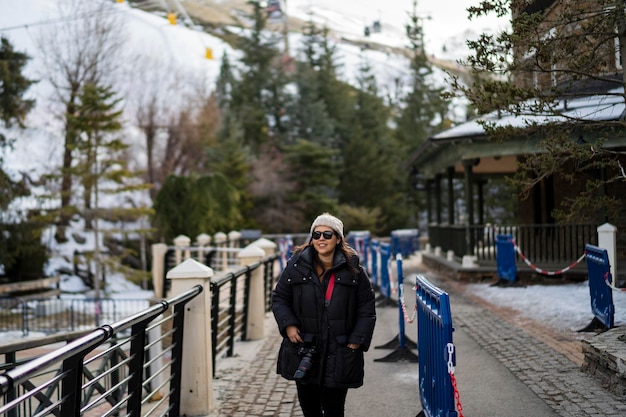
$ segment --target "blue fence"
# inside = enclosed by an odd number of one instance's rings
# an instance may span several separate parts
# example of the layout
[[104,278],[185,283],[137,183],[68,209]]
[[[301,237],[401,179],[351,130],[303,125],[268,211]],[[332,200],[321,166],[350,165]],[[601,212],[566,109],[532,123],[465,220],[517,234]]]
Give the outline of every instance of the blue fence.
[[402,255],[397,253],[396,258],[398,285],[398,294],[399,300],[398,305],[399,331],[398,336],[386,343],[375,348],[380,349],[394,349],[391,353],[382,358],[374,359],[374,361],[383,362],[396,362],[400,360],[406,360],[412,362],[418,362],[418,357],[410,350],[417,347],[416,343],[407,338],[405,332],[405,321],[412,322],[406,313],[406,307],[404,301],[403,280]]
[[370,255],[370,262],[369,269],[370,279],[374,288],[377,289],[380,287],[379,276],[379,268],[380,246],[380,242],[377,240],[371,240],[369,249]]
[[590,293],[591,308],[594,315],[602,324],[608,328],[612,328],[614,324],[614,307],[612,295],[612,287],[606,283],[612,282],[610,267],[607,250],[593,245],[587,244],[585,248],[586,258],[586,263],[588,271],[588,281]]
[[516,282],[517,270],[515,254],[515,249],[512,235],[500,234],[496,238],[496,249],[497,271],[498,278],[514,282],[515,280]]
[[418,229],[398,229],[391,232],[390,242],[391,246],[391,250],[394,255],[400,254],[403,256],[408,256],[418,251],[419,249],[419,233]]
[[391,299],[391,281],[389,271],[389,265],[391,254],[391,249],[390,244],[382,242],[380,244],[380,283],[379,290],[382,295],[387,299]]
[[424,415],[428,417],[440,416],[445,417],[457,417],[455,406],[454,388],[452,382],[453,375],[450,371],[456,363],[452,334],[453,330],[449,298],[448,294],[431,284],[425,277],[418,275],[416,279],[416,293],[418,336],[417,342],[419,361],[419,393]]

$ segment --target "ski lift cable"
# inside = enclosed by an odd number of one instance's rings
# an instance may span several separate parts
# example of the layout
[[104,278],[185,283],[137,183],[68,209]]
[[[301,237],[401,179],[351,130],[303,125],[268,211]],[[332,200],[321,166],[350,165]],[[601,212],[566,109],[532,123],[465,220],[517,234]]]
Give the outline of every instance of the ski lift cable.
[[[93,15],[90,13],[85,13],[83,14],[67,16],[60,16],[56,18],[48,19],[37,21],[30,23],[25,23],[13,26],[4,27],[0,27],[0,32],[39,26],[68,22],[76,20],[80,20],[91,17]],[[146,3],[151,3],[158,2],[163,8],[169,9],[164,0],[146,0]],[[111,7],[106,10],[101,11],[101,13],[115,13],[119,11],[119,9],[115,7]],[[118,3],[122,3],[124,1],[118,1]]]
[[[13,26],[0,27],[0,32],[8,31],[13,30],[45,25],[62,23],[77,20],[82,20],[93,15],[89,13],[85,13],[80,15],[65,16],[61,16],[57,18],[43,20],[37,21],[30,23],[25,23]],[[112,9],[110,11],[106,11],[106,13],[113,13],[117,11]]]

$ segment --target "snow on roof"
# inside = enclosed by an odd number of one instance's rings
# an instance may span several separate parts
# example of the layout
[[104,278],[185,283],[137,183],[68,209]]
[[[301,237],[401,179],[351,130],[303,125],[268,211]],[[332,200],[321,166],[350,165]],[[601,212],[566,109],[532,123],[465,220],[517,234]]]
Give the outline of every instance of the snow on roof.
[[494,122],[497,127],[509,126],[514,127],[523,127],[531,123],[543,124],[574,119],[593,121],[599,121],[616,120],[622,118],[626,110],[626,104],[623,97],[623,88],[616,88],[605,93],[567,100],[560,100],[554,107],[556,114],[518,115],[507,113],[492,112],[488,114],[458,125],[452,128],[432,136],[429,141],[438,141],[467,138],[485,135],[485,131],[480,122],[485,121]]

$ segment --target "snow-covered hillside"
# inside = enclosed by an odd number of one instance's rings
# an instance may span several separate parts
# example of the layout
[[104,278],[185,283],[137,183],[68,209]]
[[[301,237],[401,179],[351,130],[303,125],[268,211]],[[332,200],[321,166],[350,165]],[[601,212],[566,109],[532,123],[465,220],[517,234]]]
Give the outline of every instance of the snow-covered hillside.
[[[198,30],[193,30],[181,24],[171,25],[165,16],[161,16],[130,7],[127,2],[119,3],[109,0],[94,0],[106,2],[109,10],[122,24],[120,28],[126,41],[118,53],[123,66],[111,81],[124,98],[127,137],[137,136],[132,124],[136,122],[133,109],[146,89],[156,89],[164,101],[174,108],[188,98],[184,91],[211,90],[219,73],[220,59],[227,52],[233,62],[239,54],[220,39]],[[28,95],[37,101],[36,107],[28,116],[27,129],[21,132],[14,151],[6,157],[6,170],[16,172],[26,172],[34,177],[43,170],[49,171],[61,166],[62,128],[58,115],[62,109],[49,82],[49,68],[44,64],[42,40],[52,35],[59,25],[66,25],[71,18],[62,7],[76,0],[4,0],[0,6],[0,33],[11,41],[17,50],[23,51],[32,57],[26,69],[26,76],[40,81],[29,90]],[[392,93],[398,83],[403,86],[403,79],[408,76],[408,62],[406,57],[387,51],[364,49],[355,44],[340,42],[337,46],[338,58],[342,66],[341,78],[355,85],[359,66],[365,59],[376,75],[381,94]],[[354,10],[362,9],[361,2],[335,2],[319,1],[308,5],[303,1],[289,1],[289,10],[300,17],[317,16],[319,23],[341,28],[341,36],[357,38],[361,36],[362,26],[348,23],[354,20]],[[381,19],[394,11],[393,19],[385,20],[381,33],[372,34],[372,41],[394,46],[406,44],[403,26],[408,9],[398,12],[403,7],[410,7],[410,2],[393,0],[380,15]],[[301,36],[297,33],[290,33],[291,55],[298,56]],[[434,76],[434,83],[445,85],[447,76],[438,70]],[[138,148],[134,155],[143,155],[141,141],[134,141]],[[206,50],[211,50],[213,59],[207,59]],[[352,8],[346,8],[346,3],[354,3]],[[139,157],[139,169],[142,162]]]

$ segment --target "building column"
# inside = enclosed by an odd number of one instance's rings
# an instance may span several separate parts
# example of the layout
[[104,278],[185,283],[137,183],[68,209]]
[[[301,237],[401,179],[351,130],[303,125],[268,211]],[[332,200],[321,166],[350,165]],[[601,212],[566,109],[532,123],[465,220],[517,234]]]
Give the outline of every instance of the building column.
[[433,220],[433,210],[432,206],[433,190],[433,180],[429,179],[430,180],[426,180],[426,192],[427,214],[427,221],[428,225],[432,224]]
[[477,190],[478,197],[477,208],[478,214],[477,212],[478,224],[485,225],[484,210],[484,187],[487,182],[488,181],[484,179],[483,179],[476,181],[478,192]]
[[475,163],[474,159],[463,161],[465,181],[465,198],[467,214],[466,229],[465,238],[467,255],[474,255],[474,247],[473,236],[471,227],[474,223],[474,209],[473,186],[473,167]]
[[454,198],[454,186],[453,182],[454,172],[454,167],[448,167],[447,172],[448,201],[448,223],[451,225],[455,224],[455,219]]
[[435,177],[435,192],[436,214],[436,223],[441,226],[442,223],[442,204],[441,181],[441,175],[437,174]]

